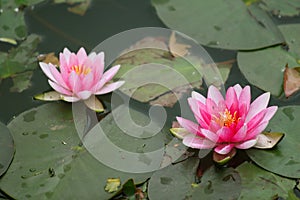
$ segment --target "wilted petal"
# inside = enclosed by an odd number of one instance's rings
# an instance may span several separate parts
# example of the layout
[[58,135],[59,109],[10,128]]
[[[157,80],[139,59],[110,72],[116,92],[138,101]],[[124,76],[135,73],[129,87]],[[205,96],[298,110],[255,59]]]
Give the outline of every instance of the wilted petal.
[[213,85],[211,85],[208,90],[207,100],[208,99],[212,99],[217,105],[219,102],[220,101],[224,101],[224,98],[219,90]]
[[108,93],[113,91],[117,89],[122,86],[125,82],[123,81],[117,81],[117,82],[106,84],[97,92],[94,93],[98,95],[99,95]]
[[234,144],[221,144],[223,145],[219,145],[213,150],[216,152],[219,154],[220,154],[224,155],[229,153],[234,147]]
[[248,120],[250,119],[255,115],[260,112],[267,107],[270,97],[270,93],[268,92],[266,93],[265,93],[261,95],[254,100],[250,106],[249,112],[248,113],[246,117],[246,121],[250,121]]
[[237,148],[240,149],[248,149],[252,147],[256,144],[257,140],[258,139],[251,139],[253,140],[248,140],[240,144],[234,146]]
[[187,135],[189,136],[184,137],[183,142],[183,144],[189,147],[199,149],[212,149],[215,145],[215,143],[203,138],[192,135]]

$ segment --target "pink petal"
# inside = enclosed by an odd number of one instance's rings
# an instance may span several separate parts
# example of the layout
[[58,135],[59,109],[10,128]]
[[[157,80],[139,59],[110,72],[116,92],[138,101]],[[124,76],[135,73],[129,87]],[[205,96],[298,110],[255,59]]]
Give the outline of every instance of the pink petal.
[[274,116],[278,109],[278,107],[276,106],[272,106],[270,107],[269,107],[266,109],[267,111],[263,120],[264,121],[268,121]]
[[266,93],[265,93],[261,95],[254,100],[250,106],[250,108],[246,117],[246,121],[250,121],[248,120],[250,119],[255,115],[260,112],[267,107],[270,97],[270,93],[268,92]]
[[237,97],[239,100],[240,95],[242,91],[242,87],[238,84],[237,84],[233,86],[234,89]]
[[57,81],[52,74],[50,69],[51,67],[51,65],[41,62],[39,62],[39,64],[42,70],[46,76],[50,79],[55,82],[57,82]]
[[201,132],[204,137],[215,143],[218,141],[219,137],[217,134],[209,130],[205,129],[201,129]]
[[80,100],[80,99],[74,96],[68,96],[62,95],[62,100],[69,102],[76,102]]
[[268,123],[269,122],[263,122],[257,126],[247,133],[245,140],[249,140],[254,138],[257,137],[258,134],[262,133],[265,128],[267,127]]
[[189,120],[185,119],[181,117],[176,117],[177,120],[181,127],[185,128],[189,133],[192,133],[196,135],[202,136],[202,135],[199,130],[199,126],[195,123]]
[[60,72],[59,74],[59,72],[55,66],[50,63],[49,64],[49,68],[55,80],[52,80],[55,82],[59,84],[63,87],[67,89],[70,89],[67,85],[61,74]]
[[209,140],[195,136],[192,136],[188,135],[190,136],[185,136],[183,139],[183,144],[189,147],[199,149],[210,149],[214,147],[215,145],[215,143],[210,141],[211,140]]
[[203,106],[205,109],[205,105],[200,102],[196,99],[192,98],[188,98],[188,102],[191,109],[197,121],[201,126],[201,127],[206,128],[210,127],[208,126],[210,125],[206,123],[203,118],[200,112],[200,109],[203,109]]
[[213,150],[219,154],[225,155],[226,154],[227,154],[233,149],[234,145],[235,144],[221,144],[223,145],[219,145]]
[[[216,122],[213,120],[212,120],[209,125],[209,130],[213,131],[211,132],[216,132],[221,128],[220,124]],[[204,128],[206,127],[201,126]]]
[[78,95],[76,96],[83,100],[85,100],[89,98],[92,94],[92,92],[90,91],[82,91],[80,92],[79,92],[75,95]]
[[69,66],[69,61],[71,53],[67,48],[64,48],[63,53],[60,53],[59,58],[60,63],[60,67],[65,66],[63,67]]
[[252,139],[254,140],[249,140],[237,145],[235,145],[236,148],[241,149],[248,149],[252,147],[257,143],[257,139]]
[[207,112],[206,109],[201,109],[200,107],[200,112],[202,117],[204,121],[204,123],[208,124],[209,125],[211,121],[211,117],[212,118],[210,114],[210,113]]
[[76,73],[75,71],[72,71],[69,76],[69,78],[68,82],[70,86],[70,88],[73,92],[74,93],[79,93],[77,92],[81,91],[81,81],[79,77]]
[[263,110],[250,119],[250,121],[249,122],[245,121],[247,124],[248,129],[249,131],[254,128],[263,121],[264,118],[267,111],[266,109],[264,110]]
[[234,111],[236,111],[238,106],[238,102],[237,98],[236,93],[233,87],[229,87],[227,90],[226,95],[226,99],[225,104],[226,102],[226,106],[230,111],[230,112],[234,113]]
[[196,99],[202,103],[202,104],[206,104],[206,98],[201,94],[197,92],[193,91],[192,92],[191,94],[192,98]]
[[211,99],[217,104],[220,102],[218,101],[224,101],[224,99],[220,91],[213,85],[211,85],[208,89],[207,100],[208,98]]
[[218,116],[220,111],[219,110],[217,105],[214,100],[213,100],[209,98],[207,98],[206,103],[206,110],[210,115],[214,116]]
[[94,82],[94,74],[92,73],[87,73],[89,74],[85,75],[82,81],[82,90],[92,90],[92,87],[97,84]]
[[243,141],[246,136],[247,132],[247,126],[245,123],[237,132],[237,134],[236,132],[232,138],[231,137],[231,142],[238,142]]
[[87,55],[85,50],[82,46],[77,53],[78,65],[78,66],[82,66],[87,58]]
[[94,94],[99,95],[109,93],[117,89],[122,86],[125,82],[126,81],[117,81],[117,82],[106,84],[101,89]]
[[101,79],[97,84],[94,89],[95,91],[96,92],[100,90],[105,84],[113,78],[118,71],[120,67],[120,65],[116,65],[118,66],[115,66],[106,71],[103,75]]
[[95,77],[98,81],[102,77],[104,70],[104,54],[105,53],[101,52],[100,53],[96,55],[94,59],[92,61],[93,70],[95,70]]
[[246,110],[246,112],[248,112],[250,105],[251,99],[251,95],[250,86],[247,86],[243,88],[240,95],[238,100],[239,102],[239,106],[245,104]]
[[68,90],[64,88],[60,85],[50,80],[48,80],[49,85],[56,91],[61,94],[66,95],[73,95],[71,94],[73,93]]
[[219,141],[217,142],[231,142],[231,139],[234,135],[233,129],[232,131],[229,127],[223,127],[217,131],[217,135],[219,136]]

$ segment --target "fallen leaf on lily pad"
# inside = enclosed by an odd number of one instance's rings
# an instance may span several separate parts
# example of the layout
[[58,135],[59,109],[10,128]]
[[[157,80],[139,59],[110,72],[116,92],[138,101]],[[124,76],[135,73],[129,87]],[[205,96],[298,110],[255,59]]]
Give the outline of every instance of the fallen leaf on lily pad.
[[295,93],[296,92],[300,89],[300,67],[293,68],[289,68],[287,64],[284,71],[284,92],[286,97],[288,97]]
[[174,57],[183,57],[189,53],[188,49],[192,47],[191,46],[186,44],[183,44],[179,43],[176,41],[175,32],[173,31],[169,39],[169,49],[171,53]]
[[228,154],[224,155],[219,154],[215,152],[213,152],[213,160],[220,165],[224,165],[225,164],[230,160],[236,155],[236,150],[234,147]]
[[47,63],[52,63],[54,65],[59,66],[59,60],[55,54],[56,53],[52,52],[47,54],[42,54],[38,56],[38,60],[41,62],[43,62],[49,64]]
[[269,149],[273,148],[276,144],[280,142],[284,136],[284,133],[274,132],[264,132],[266,133],[259,134],[257,140],[257,142],[254,147],[256,148],[263,149]]
[[107,178],[107,183],[105,187],[105,191],[106,191],[110,193],[112,193],[118,191],[118,187],[122,184],[121,183],[119,178],[109,178],[108,180]]

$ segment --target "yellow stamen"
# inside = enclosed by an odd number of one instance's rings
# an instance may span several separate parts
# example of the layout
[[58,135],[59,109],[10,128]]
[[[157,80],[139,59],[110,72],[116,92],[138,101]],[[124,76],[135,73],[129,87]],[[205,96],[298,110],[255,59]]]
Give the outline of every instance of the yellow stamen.
[[214,120],[221,126],[223,126],[230,127],[233,123],[237,123],[240,119],[240,117],[237,117],[237,112],[236,110],[233,114],[233,116],[227,108],[223,113],[218,113],[220,114],[219,117],[214,116]]
[[75,71],[79,76],[81,74],[86,75],[90,73],[91,72],[91,68],[83,66],[79,66],[75,65],[76,66],[72,66],[71,69],[73,71]]

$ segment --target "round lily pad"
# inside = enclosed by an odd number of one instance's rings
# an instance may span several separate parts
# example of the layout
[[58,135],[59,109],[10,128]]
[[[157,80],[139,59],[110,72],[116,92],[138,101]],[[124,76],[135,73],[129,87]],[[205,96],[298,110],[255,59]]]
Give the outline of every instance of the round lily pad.
[[254,149],[254,148],[247,150],[247,153],[253,161],[263,168],[277,174],[288,177],[293,178],[300,178],[300,159],[299,155],[300,145],[300,136],[299,132],[300,126],[299,122],[300,118],[300,106],[288,106],[279,108],[277,112],[270,122],[266,130],[270,130],[273,132],[281,132],[285,133],[284,138],[272,149],[266,150]]
[[223,1],[225,0],[211,0],[207,1],[203,0],[192,0],[188,1],[176,0],[151,0],[154,6],[160,19],[170,28],[184,33],[197,40],[200,44],[218,48],[229,49],[238,49],[242,50],[251,49],[256,49],[280,43],[282,40],[280,33],[275,25],[267,14],[256,5],[247,6],[243,1],[239,0]]
[[18,116],[7,125],[15,139],[16,151],[14,159],[6,174],[0,180],[0,186],[3,191],[10,196],[16,199],[84,199],[88,198],[95,199],[107,199],[113,194],[105,191],[105,186],[109,178],[119,178],[122,185],[131,177],[137,182],[141,182],[150,177],[150,174],[145,174],[125,173],[112,169],[101,163],[88,153],[81,143],[74,124],[71,104],[55,103],[50,103],[24,112]]
[[0,122],[0,176],[2,176],[7,170],[13,158],[15,150],[14,146],[14,142],[9,130],[4,124]]

